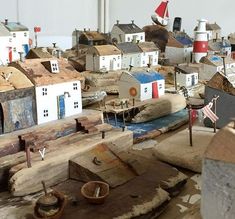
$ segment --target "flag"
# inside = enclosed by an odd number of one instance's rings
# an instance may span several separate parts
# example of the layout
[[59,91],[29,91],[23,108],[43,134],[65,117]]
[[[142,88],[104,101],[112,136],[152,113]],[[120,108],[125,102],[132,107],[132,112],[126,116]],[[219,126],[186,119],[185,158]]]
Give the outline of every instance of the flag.
[[219,118],[217,116],[211,109],[213,105],[213,104],[211,101],[209,104],[202,108],[202,111],[204,115],[204,118],[208,117],[214,124]]
[[34,28],[34,32],[36,33],[37,32],[41,32],[41,27],[37,26],[35,27]]

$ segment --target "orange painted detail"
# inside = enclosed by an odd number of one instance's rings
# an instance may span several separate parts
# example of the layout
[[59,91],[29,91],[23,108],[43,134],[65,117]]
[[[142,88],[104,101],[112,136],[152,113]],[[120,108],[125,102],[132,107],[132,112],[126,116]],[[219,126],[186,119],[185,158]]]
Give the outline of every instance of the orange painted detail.
[[137,95],[137,91],[136,88],[132,87],[129,89],[129,94],[133,97],[135,97]]
[[152,85],[152,98],[158,98],[159,97],[158,90],[158,86],[157,82],[153,82]]

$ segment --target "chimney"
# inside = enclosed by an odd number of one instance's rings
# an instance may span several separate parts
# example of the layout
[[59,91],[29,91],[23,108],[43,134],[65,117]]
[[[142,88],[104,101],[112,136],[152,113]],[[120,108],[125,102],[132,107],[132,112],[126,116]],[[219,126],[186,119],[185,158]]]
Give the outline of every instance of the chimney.
[[8,25],[8,19],[5,19],[5,25]]
[[134,20],[131,20],[131,23],[134,24]]
[[24,58],[23,54],[25,54],[23,52],[19,52],[20,57],[20,61],[23,62],[24,62]]
[[84,28],[84,32],[86,32],[86,28]]
[[119,20],[118,21],[117,19],[116,24],[119,25]]

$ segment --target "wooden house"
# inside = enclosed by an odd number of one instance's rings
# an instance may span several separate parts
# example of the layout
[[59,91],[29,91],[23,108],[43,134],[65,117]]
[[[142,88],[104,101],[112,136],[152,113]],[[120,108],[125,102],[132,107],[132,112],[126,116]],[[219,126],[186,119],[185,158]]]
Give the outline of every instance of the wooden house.
[[[224,69],[224,65],[222,57],[215,55],[209,55],[201,58],[200,63],[202,63],[202,68],[200,74],[200,79],[210,80],[216,72],[219,72],[223,70]],[[235,67],[235,60],[231,59],[230,57],[226,57],[225,60],[226,69]]]
[[152,42],[141,42],[137,44],[142,51],[141,56],[140,66],[143,67],[147,66],[149,63],[152,66],[157,66],[158,64],[159,53],[160,51],[156,45]]
[[130,66],[135,67],[141,67],[141,60],[143,52],[138,45],[139,44],[128,42],[124,43],[120,43],[115,46],[121,51],[122,55],[122,61],[121,68],[124,69],[128,69]]
[[[216,22],[214,23],[208,23],[206,24],[206,28],[208,39],[209,40],[217,39],[221,39],[221,28]],[[197,31],[197,27],[196,28],[195,26],[194,31]]]
[[64,59],[57,59],[54,58],[50,59],[27,59],[23,62],[17,62],[11,64],[20,70],[31,80],[35,87],[36,102],[37,120],[37,124],[40,124],[60,119],[81,113],[82,112],[81,89],[81,81],[83,84],[84,78]]
[[119,85],[119,98],[127,98],[142,101],[154,98],[158,98],[165,94],[165,82],[164,77],[160,74],[154,71],[150,71],[152,72],[132,72],[134,73],[127,72],[123,72],[120,78]]
[[12,59],[11,52],[12,44],[11,46],[12,40],[12,38],[10,33],[2,23],[0,22],[0,54],[0,65],[5,65],[11,61]]
[[145,32],[134,23],[134,21],[131,22],[133,23],[125,24],[119,24],[119,21],[117,21],[117,22],[113,27],[111,31],[111,38],[112,42],[116,43],[133,42],[145,42]]
[[11,57],[12,55],[12,61],[20,60],[20,53],[22,53],[24,57],[28,52],[29,50],[29,29],[25,26],[19,23],[13,22],[8,22],[6,19],[4,24],[10,33],[12,37],[11,40],[12,38],[11,46],[12,44],[12,52]]
[[[225,76],[223,72],[217,72],[211,79],[207,84],[205,90],[205,104],[208,104],[212,99],[215,95],[220,97],[217,100],[216,109],[217,107],[217,113],[216,113],[219,118],[220,119],[216,122],[217,128],[221,128],[228,124],[231,120],[232,116],[234,119],[235,115],[235,68],[230,68],[232,69],[227,69],[226,74]],[[213,127],[213,125],[208,118],[205,120],[205,125],[211,127]]]
[[90,48],[87,50],[86,59],[86,70],[88,70],[96,72],[106,72],[112,70],[120,70],[121,68],[121,51],[116,47],[112,45],[100,45],[98,46],[94,46]]
[[21,72],[13,67],[0,67],[0,134],[7,133],[35,125],[36,121],[35,100],[34,86],[28,78]]
[[38,47],[36,48],[31,48],[25,58],[30,59],[47,58],[51,58],[53,57],[48,51],[46,47]]
[[79,40],[79,44],[90,45],[88,46],[102,45],[106,45],[107,43],[106,39],[103,34],[97,31],[88,31],[84,30],[84,31],[80,33]]
[[230,41],[223,38],[220,40],[210,40],[208,43],[208,53],[213,54],[218,54],[222,55],[231,56],[231,45]]
[[198,84],[199,75],[198,72],[198,68],[193,67],[186,64],[187,65],[181,65],[175,66],[175,77],[177,85],[179,85],[181,87],[183,86],[187,88],[190,87],[194,86],[194,85]]
[[178,64],[189,62],[191,62],[192,59],[193,43],[191,39],[186,33],[182,32],[179,32],[175,33],[171,33],[169,37],[168,42],[165,49],[165,57],[169,59],[171,63]]

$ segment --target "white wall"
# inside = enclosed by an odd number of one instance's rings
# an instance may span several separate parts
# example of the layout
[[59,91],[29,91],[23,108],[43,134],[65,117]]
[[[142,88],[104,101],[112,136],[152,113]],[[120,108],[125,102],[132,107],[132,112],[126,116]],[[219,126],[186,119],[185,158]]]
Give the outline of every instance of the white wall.
[[[87,28],[96,29],[98,26],[98,0],[25,0],[5,0],[1,2],[0,13],[0,20],[7,18],[11,21],[17,21],[17,17],[19,17],[19,21],[30,28],[31,33],[33,33],[33,26],[41,26],[42,31],[39,35],[39,41],[43,44],[45,39],[48,39],[44,42],[47,43],[58,42],[58,46],[63,48],[68,46],[71,42],[71,36],[72,32],[75,28],[80,29]],[[218,0],[207,0],[209,1],[201,0],[179,0],[181,1],[169,0],[169,11],[172,24],[174,17],[178,16],[182,17],[182,29],[185,29],[192,37],[193,29],[197,23],[196,20],[203,17],[211,22],[217,22],[222,28],[222,35],[228,34],[231,32],[235,32],[235,27],[233,27],[235,2],[234,0],[228,0],[224,1]],[[137,25],[141,27],[152,23],[151,18],[157,4],[162,0],[110,0],[110,31],[116,20],[120,20],[120,23],[127,23],[134,19]],[[17,1],[19,5],[18,16],[17,15]]]

